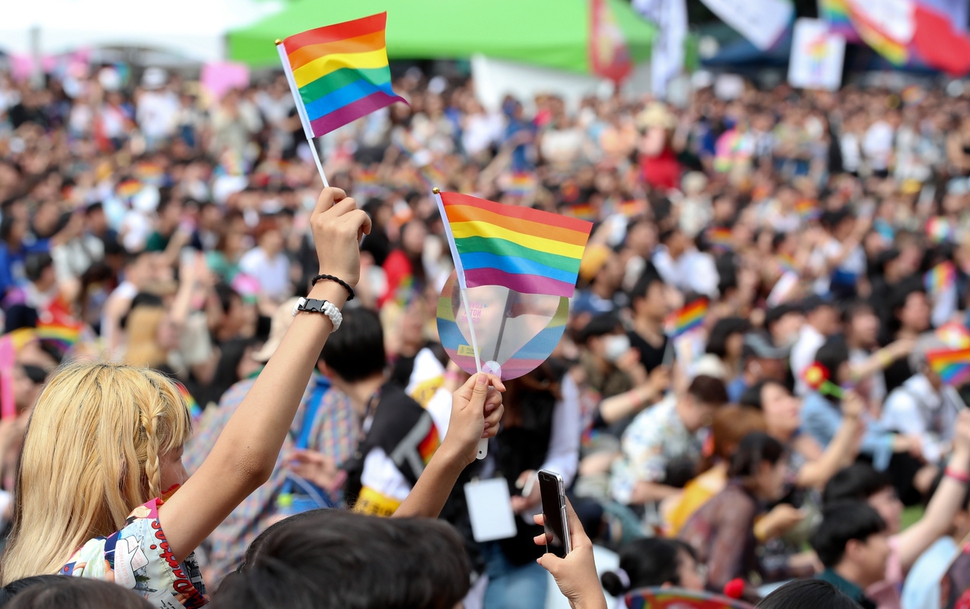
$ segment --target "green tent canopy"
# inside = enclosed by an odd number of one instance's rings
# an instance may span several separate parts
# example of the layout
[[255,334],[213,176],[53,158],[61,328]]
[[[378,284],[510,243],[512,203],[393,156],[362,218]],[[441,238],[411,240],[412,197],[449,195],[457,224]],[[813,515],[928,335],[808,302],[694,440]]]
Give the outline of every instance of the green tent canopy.
[[[476,54],[586,74],[590,73],[588,57],[589,19],[589,0],[353,0],[297,0],[281,11],[252,26],[231,32],[228,36],[229,59],[257,67],[267,67],[280,64],[274,41],[302,31],[387,11],[387,50],[390,59],[464,59]],[[636,14],[625,0],[606,0],[626,38],[634,64],[640,63],[649,58],[655,27]]]

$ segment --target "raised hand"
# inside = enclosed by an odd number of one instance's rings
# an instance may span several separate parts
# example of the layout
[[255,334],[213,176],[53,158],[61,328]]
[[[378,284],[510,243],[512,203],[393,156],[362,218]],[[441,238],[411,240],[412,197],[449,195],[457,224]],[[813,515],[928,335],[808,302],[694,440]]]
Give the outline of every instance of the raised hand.
[[356,286],[360,277],[360,257],[359,244],[364,234],[369,234],[372,226],[369,216],[363,211],[358,209],[355,200],[347,196],[343,190],[336,188],[325,188],[318,199],[316,206],[310,217],[310,224],[319,263],[320,273],[332,275],[341,279],[351,286]]
[[[465,465],[475,462],[478,444],[480,439],[493,437],[497,434],[504,410],[501,393],[506,389],[499,377],[483,373],[479,373],[470,377],[453,395],[452,412],[447,434],[443,441],[441,448],[456,452]],[[488,391],[489,385],[498,391]]]

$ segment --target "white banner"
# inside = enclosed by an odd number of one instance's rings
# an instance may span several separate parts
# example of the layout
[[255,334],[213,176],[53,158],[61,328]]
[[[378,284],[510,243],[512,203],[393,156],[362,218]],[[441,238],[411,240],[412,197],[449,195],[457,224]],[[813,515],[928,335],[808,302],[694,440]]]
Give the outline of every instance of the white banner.
[[668,83],[679,75],[684,68],[685,46],[688,30],[686,0],[633,0],[634,8],[657,26],[657,34],[653,44],[651,59],[652,77],[652,92],[661,99],[666,97]]
[[705,5],[723,21],[740,33],[760,50],[767,50],[779,39],[794,18],[794,7],[791,0],[701,0]]
[[829,32],[827,24],[820,20],[802,18],[797,20],[794,29],[788,77],[789,84],[797,88],[836,90],[840,87],[845,49],[845,38]]

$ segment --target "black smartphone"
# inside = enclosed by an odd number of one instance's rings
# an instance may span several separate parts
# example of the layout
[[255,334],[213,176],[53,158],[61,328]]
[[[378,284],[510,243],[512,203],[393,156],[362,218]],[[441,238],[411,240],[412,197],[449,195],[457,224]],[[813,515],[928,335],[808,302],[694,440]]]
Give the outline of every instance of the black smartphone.
[[547,551],[561,558],[565,557],[571,550],[563,479],[559,474],[545,470],[540,470],[537,475],[540,489]]

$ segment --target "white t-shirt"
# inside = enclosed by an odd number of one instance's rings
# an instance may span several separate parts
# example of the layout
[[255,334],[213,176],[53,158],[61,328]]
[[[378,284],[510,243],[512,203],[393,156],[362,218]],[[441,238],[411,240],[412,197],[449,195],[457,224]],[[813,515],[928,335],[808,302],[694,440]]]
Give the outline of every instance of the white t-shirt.
[[137,121],[144,135],[150,138],[164,138],[173,134],[177,125],[177,120],[180,110],[180,103],[178,97],[170,91],[147,91],[138,99],[136,115]]
[[240,261],[240,267],[242,271],[256,279],[259,283],[263,294],[274,300],[281,301],[286,299],[291,293],[291,286],[289,276],[289,261],[283,253],[276,254],[273,258],[269,258],[263,250],[257,247],[245,254]]

